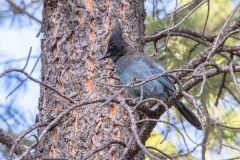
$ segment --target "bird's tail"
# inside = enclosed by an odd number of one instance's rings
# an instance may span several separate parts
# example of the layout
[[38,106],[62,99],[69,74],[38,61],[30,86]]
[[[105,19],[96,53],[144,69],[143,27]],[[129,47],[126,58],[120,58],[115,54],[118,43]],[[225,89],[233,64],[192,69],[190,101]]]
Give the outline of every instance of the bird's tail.
[[199,120],[196,116],[185,104],[180,101],[177,101],[175,105],[176,109],[186,118],[189,123],[190,123],[195,127],[200,130],[202,130],[202,128],[201,124]]

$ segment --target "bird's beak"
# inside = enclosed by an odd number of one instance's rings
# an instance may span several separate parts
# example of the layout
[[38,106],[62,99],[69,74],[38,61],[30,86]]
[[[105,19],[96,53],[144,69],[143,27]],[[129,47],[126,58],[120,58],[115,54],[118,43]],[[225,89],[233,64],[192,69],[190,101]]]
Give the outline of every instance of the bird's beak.
[[107,58],[111,57],[111,53],[110,52],[106,52],[104,56],[99,59],[99,61],[100,61]]

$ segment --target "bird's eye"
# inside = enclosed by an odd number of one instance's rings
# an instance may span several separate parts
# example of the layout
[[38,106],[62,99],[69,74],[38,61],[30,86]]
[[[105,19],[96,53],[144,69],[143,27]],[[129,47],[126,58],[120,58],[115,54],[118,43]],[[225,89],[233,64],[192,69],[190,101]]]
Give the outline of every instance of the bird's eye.
[[112,45],[108,48],[111,50],[115,49],[115,47],[116,46]]

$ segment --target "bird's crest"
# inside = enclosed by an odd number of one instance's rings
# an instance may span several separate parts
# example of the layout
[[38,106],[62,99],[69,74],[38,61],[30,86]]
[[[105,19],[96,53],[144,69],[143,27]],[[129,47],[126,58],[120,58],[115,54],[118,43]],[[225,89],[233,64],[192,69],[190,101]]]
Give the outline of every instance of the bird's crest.
[[122,34],[122,29],[120,24],[119,23],[113,28],[112,33],[110,37],[110,40],[108,41],[112,42],[118,40],[122,40],[123,39]]

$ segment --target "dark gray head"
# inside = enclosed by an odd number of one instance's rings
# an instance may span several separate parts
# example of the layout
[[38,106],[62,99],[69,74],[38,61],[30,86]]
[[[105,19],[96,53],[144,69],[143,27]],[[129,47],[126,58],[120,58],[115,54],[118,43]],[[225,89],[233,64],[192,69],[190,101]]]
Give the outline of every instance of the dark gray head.
[[116,62],[118,58],[124,55],[125,51],[125,49],[128,45],[124,40],[122,34],[122,30],[120,25],[116,25],[113,29],[113,30],[108,43],[107,51],[103,57],[98,60],[100,60],[107,59],[105,58],[110,58],[110,57],[112,58],[114,62]]

